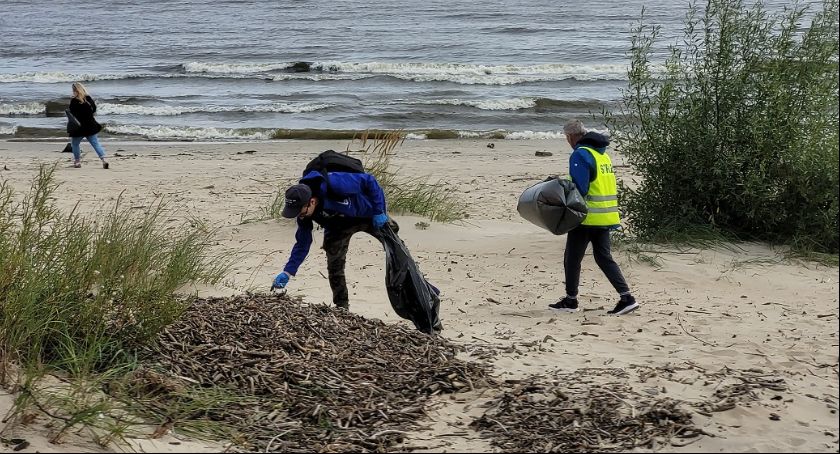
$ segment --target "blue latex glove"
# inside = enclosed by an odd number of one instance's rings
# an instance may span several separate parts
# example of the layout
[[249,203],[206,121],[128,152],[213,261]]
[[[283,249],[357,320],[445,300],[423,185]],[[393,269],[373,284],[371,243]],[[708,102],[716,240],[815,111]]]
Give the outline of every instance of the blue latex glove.
[[282,289],[286,287],[290,280],[290,275],[284,271],[277,275],[274,280],[273,284],[272,289],[277,288]]
[[372,221],[373,225],[375,229],[380,229],[387,223],[388,219],[388,218],[387,214],[382,213],[384,214],[380,214],[373,216]]

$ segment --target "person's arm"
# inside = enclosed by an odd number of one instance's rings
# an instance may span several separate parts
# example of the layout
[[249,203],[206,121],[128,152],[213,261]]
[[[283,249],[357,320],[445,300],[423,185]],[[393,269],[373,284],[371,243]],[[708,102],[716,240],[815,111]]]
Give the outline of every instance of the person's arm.
[[88,96],[87,95],[86,100],[91,108],[92,113],[96,113],[97,108],[96,105],[96,104],[92,97]]
[[364,195],[370,202],[374,209],[376,215],[386,214],[387,210],[384,192],[375,177],[369,174],[365,174],[362,181],[362,190]]
[[570,169],[569,173],[579,192],[584,196],[588,194],[590,183],[592,180],[592,175],[594,163],[589,161],[586,155],[591,159],[591,155],[587,152],[576,149],[570,157]]
[[71,113],[72,114],[78,118],[79,117],[81,112],[80,111],[81,103],[76,98],[72,98],[69,105],[69,109]]
[[296,242],[292,249],[289,259],[283,271],[292,276],[296,275],[299,267],[304,261],[310,249],[312,242],[312,237],[313,223],[311,219],[302,220],[298,218],[297,225],[297,230],[295,236]]

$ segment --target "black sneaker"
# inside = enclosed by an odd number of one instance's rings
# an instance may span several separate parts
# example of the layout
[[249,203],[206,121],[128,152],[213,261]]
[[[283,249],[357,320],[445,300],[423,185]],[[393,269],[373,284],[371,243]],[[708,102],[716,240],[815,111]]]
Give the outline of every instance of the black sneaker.
[[626,296],[622,296],[621,298],[613,310],[609,311],[608,310],[608,314],[619,315],[623,315],[631,312],[638,308],[639,306],[634,297],[630,295]]
[[576,312],[578,309],[578,303],[577,299],[572,299],[565,296],[563,299],[555,303],[549,305],[550,308],[556,310],[564,312]]

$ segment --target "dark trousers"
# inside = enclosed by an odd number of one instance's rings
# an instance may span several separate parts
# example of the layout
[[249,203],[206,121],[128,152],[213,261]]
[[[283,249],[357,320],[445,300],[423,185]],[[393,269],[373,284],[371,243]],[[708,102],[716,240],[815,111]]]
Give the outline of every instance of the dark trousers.
[[629,293],[629,288],[618,265],[611,256],[610,233],[608,229],[581,226],[574,229],[567,234],[567,242],[564,257],[564,263],[566,282],[566,292],[568,296],[577,296],[580,278],[581,266],[588,244],[592,243],[595,261],[619,294]]
[[[333,295],[333,301],[336,306],[343,308],[349,308],[349,296],[346,281],[345,270],[346,258],[351,238],[355,234],[359,232],[365,232],[382,242],[381,233],[374,228],[370,219],[357,219],[344,222],[325,228],[323,247],[327,256],[328,277]],[[394,220],[388,220],[394,232],[398,232],[399,227]]]

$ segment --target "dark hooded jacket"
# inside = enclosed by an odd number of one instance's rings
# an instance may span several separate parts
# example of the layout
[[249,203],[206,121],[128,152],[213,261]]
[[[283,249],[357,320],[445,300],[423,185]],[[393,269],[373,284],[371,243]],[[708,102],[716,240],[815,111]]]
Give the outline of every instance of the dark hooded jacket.
[[96,105],[93,99],[87,95],[85,102],[81,102],[75,97],[71,99],[69,110],[76,118],[80,122],[81,126],[77,131],[72,134],[72,137],[87,137],[97,134],[102,130],[102,126],[95,120],[94,115],[96,111]]

